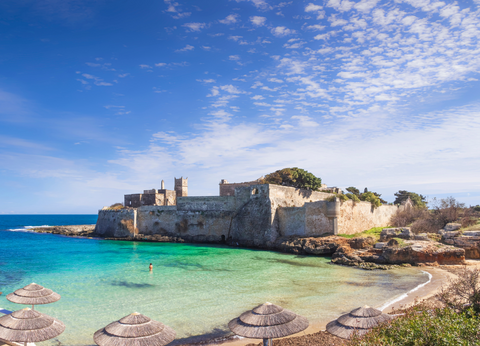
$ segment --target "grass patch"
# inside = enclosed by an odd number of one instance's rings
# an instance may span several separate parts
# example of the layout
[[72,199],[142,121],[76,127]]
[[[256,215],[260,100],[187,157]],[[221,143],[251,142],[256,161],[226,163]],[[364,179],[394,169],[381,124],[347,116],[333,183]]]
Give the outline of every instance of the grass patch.
[[458,231],[480,231],[480,218],[475,225],[470,226],[458,229],[460,230]]
[[395,239],[398,243],[400,248],[402,248],[407,246],[410,245],[403,240],[405,239],[397,238],[392,238]]
[[363,232],[352,234],[338,234],[338,236],[343,237],[349,239],[357,237],[373,237],[378,241],[380,238],[380,234],[384,228],[390,228],[390,226],[385,226],[387,227],[375,227],[368,230],[363,231]]

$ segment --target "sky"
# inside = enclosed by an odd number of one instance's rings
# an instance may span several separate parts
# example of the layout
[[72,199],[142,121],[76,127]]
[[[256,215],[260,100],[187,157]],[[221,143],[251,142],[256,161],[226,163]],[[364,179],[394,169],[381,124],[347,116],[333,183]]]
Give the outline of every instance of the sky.
[[221,178],[233,182],[251,181],[284,167],[300,167],[320,177],[327,186],[368,188],[392,203],[396,190],[409,190],[433,198],[452,196],[468,205],[480,205],[480,0],[450,1],[422,0],[326,0],[322,1],[218,0],[200,1],[174,0],[1,0],[0,11],[0,213],[95,213],[104,206],[123,201],[123,195],[159,187],[163,178],[167,189],[174,188],[174,177],[188,177],[189,195],[217,195]]

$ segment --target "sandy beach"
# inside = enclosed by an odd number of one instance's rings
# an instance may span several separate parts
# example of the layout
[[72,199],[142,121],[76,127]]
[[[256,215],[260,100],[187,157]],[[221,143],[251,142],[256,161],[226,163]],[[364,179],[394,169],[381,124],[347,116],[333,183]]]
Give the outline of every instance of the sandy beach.
[[[409,293],[401,299],[387,306],[383,311],[390,314],[392,311],[411,306],[417,302],[431,298],[438,293],[442,286],[448,283],[448,280],[455,277],[455,275],[441,267],[432,267],[427,266],[419,268],[421,270],[429,273],[432,275],[430,282],[419,288]],[[262,340],[243,338],[241,339],[228,340],[223,342],[205,344],[205,346],[221,345],[228,346],[243,346],[251,344],[259,344]],[[323,321],[315,323],[311,323],[309,327],[303,332],[288,337],[286,338],[300,337],[313,334],[321,331],[325,331],[326,325],[329,321]],[[467,260],[467,266],[473,266],[480,267],[480,261],[472,260]],[[379,302],[379,305],[375,308],[380,308],[386,302]],[[461,267],[459,266],[449,266],[452,267]]]

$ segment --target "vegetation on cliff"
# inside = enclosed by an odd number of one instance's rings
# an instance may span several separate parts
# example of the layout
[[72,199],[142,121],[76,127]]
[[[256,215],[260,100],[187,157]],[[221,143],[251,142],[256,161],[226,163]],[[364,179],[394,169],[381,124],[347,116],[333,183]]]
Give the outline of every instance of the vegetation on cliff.
[[360,193],[360,190],[355,187],[349,187],[345,190],[349,192],[344,195],[355,202],[362,201],[366,201],[371,203],[375,208],[378,207],[383,204],[387,204],[387,201],[386,201],[381,198],[381,194],[374,192],[370,191],[369,192],[367,188],[365,188],[363,193]]
[[273,184],[298,188],[316,191],[320,189],[322,184],[321,179],[309,172],[299,168],[294,167],[292,168],[285,168],[266,175],[265,177],[261,179],[260,183],[265,184]]
[[479,217],[480,213],[476,211],[474,207],[466,208],[465,204],[457,202],[452,196],[447,198],[438,200],[434,198],[430,203],[431,209],[420,207],[408,208],[404,210],[399,210],[392,218],[390,223],[395,226],[400,227],[410,226],[413,233],[436,233],[443,228],[449,223],[456,222],[460,223],[463,228],[468,227],[476,224]]

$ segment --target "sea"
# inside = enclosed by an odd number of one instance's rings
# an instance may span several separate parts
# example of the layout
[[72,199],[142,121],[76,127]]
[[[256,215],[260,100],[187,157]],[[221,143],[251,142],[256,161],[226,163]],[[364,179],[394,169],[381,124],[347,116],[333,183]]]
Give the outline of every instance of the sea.
[[[12,311],[26,307],[7,301],[6,295],[33,282],[53,290],[61,295],[60,301],[46,305],[37,305],[35,309],[65,322],[66,331],[57,338],[41,345],[93,345],[93,335],[95,331],[133,312],[139,312],[172,327],[177,332],[177,343],[198,341],[229,336],[228,322],[245,311],[267,301],[282,306],[308,318],[311,323],[327,322],[359,306],[367,305],[378,307],[394,300],[430,280],[428,274],[415,268],[366,271],[355,268],[332,265],[329,257],[302,256],[266,251],[213,245],[134,242],[68,237],[58,235],[35,233],[30,230],[33,226],[92,224],[96,222],[97,215],[0,215],[0,292],[0,308]],[[149,271],[150,262],[154,271]]]

